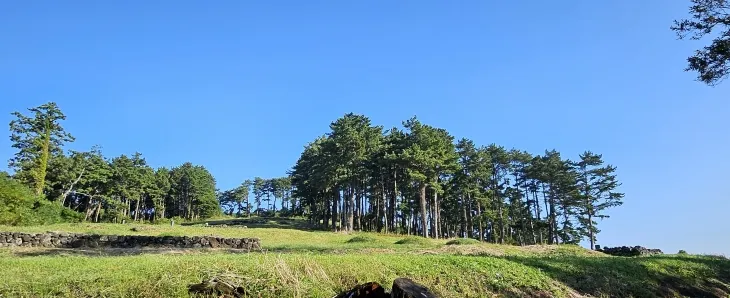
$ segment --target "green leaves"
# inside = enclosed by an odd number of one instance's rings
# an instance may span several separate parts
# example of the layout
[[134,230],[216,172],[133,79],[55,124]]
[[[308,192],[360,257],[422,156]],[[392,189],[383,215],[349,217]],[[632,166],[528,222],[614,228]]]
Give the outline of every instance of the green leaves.
[[54,102],[50,102],[28,110],[32,116],[26,116],[18,112],[11,113],[16,118],[10,122],[10,127],[12,147],[18,150],[9,163],[9,167],[15,170],[17,177],[30,186],[34,188],[36,195],[42,195],[45,188],[45,181],[49,159],[54,156],[63,155],[62,147],[64,143],[74,141],[73,137],[62,128],[60,121],[67,119]]
[[727,0],[692,0],[692,5],[689,10],[691,17],[690,19],[675,20],[671,30],[675,31],[679,39],[684,39],[699,40],[708,35],[715,36],[710,45],[696,51],[695,54],[687,59],[688,63],[686,71],[693,71],[697,73],[697,80],[712,86],[717,84],[726,78],[730,72],[730,15],[728,11],[730,4]]

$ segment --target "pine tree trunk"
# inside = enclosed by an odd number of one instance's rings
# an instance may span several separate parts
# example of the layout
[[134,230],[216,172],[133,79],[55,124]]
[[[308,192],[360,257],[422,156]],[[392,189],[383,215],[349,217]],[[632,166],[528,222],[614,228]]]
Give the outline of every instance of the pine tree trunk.
[[329,229],[330,225],[331,208],[329,208],[330,202],[330,198],[326,195],[326,191],[323,197],[323,206],[324,204],[323,213],[323,225],[325,229]]
[[484,240],[484,233],[483,220],[481,217],[482,213],[481,208],[481,204],[478,200],[477,202],[477,212],[478,218],[479,224],[478,222],[479,230],[479,240],[483,242]]
[[[539,199],[536,187],[533,191],[533,196],[535,203],[535,212],[537,221],[540,222],[542,221],[541,216],[541,212]],[[544,243],[544,240],[542,228],[539,228],[538,231],[539,243],[542,244]]]
[[473,207],[472,203],[471,194],[467,194],[467,205],[468,203],[467,212],[467,235],[470,239],[474,237],[474,230],[473,215],[472,213]]
[[532,244],[536,243],[537,239],[534,228],[533,218],[531,214],[530,214],[532,209],[531,202],[529,199],[529,191],[526,187],[525,190],[525,195],[527,207],[527,214],[529,222],[530,232],[532,236]]
[[251,208],[250,199],[247,195],[246,200],[246,208],[247,218],[251,218]]
[[335,188],[335,190],[333,194],[332,211],[332,229],[333,231],[337,231],[338,213],[338,206],[340,198],[340,194],[339,190]]
[[139,217],[139,209],[140,205],[140,201],[139,197],[136,201],[135,211],[134,220],[134,221],[138,221]]
[[97,207],[95,213],[96,213],[95,216],[95,222],[99,223],[99,217],[101,208],[101,204],[102,205],[100,201],[97,203]]
[[356,195],[355,189],[351,186],[350,190],[348,207],[347,214],[347,219],[348,231],[353,231],[354,229],[354,219]]
[[435,239],[439,239],[439,231],[440,233],[439,224],[440,220],[439,219],[439,215],[438,196],[437,192],[434,188],[433,209],[433,213],[432,218],[433,222],[433,226],[434,232],[433,230],[434,237]]
[[423,232],[422,230],[422,235],[427,238],[428,238],[428,218],[427,213],[426,188],[426,184],[427,183],[423,182],[420,185],[419,193],[421,212],[421,221]]
[[589,209],[588,216],[588,228],[590,243],[590,249],[593,250],[595,249],[595,241],[593,229],[592,216],[591,212]]
[[393,232],[397,232],[397,224],[396,220],[397,210],[397,198],[398,194],[397,187],[397,173],[398,172],[394,171],[393,182],[393,191],[391,196],[389,209],[390,211],[390,227]]
[[355,211],[354,211],[356,223],[356,229],[358,230],[362,230],[362,222],[361,218],[362,218],[361,214],[363,206],[362,207],[361,200],[361,193],[357,190],[355,190]]
[[[382,196],[381,209],[382,215],[383,231],[388,234],[389,228],[388,221],[387,208],[386,203],[387,205],[387,198],[386,194],[385,181],[381,179],[381,188]],[[378,221],[380,221],[382,217],[378,216]]]
[[[499,238],[499,242],[500,244],[504,244],[504,239],[505,229],[504,224],[503,207],[503,203],[499,195],[497,195],[498,203],[498,207],[499,227],[500,233]],[[494,238],[495,242],[497,241],[496,237]]]
[[461,223],[461,229],[460,233],[461,237],[467,237],[466,227],[467,225],[467,219],[466,204],[467,206],[466,200],[463,199],[463,196],[461,206],[462,210]]

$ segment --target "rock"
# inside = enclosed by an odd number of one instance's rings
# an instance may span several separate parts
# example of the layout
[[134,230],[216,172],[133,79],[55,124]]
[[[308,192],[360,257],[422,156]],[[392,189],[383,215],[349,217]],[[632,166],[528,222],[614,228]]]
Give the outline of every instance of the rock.
[[212,237],[207,240],[212,248],[218,248],[220,245],[219,241],[215,238]]
[[229,274],[218,276],[203,281],[199,284],[192,284],[188,286],[188,291],[192,296],[197,297],[201,295],[207,297],[213,296],[214,297],[249,297],[243,287],[242,278]]
[[392,296],[386,294],[385,289],[381,285],[376,282],[367,283],[355,286],[354,288],[348,291],[343,292],[333,298],[387,298]]
[[209,242],[207,238],[201,238],[199,242],[203,247],[205,247],[209,246]]
[[409,279],[405,278],[397,278],[393,283],[390,297],[395,298],[436,298],[436,296],[425,287],[416,283]]
[[15,241],[10,243],[17,245],[18,246],[22,245],[23,241],[22,238],[15,238]]
[[50,247],[54,246],[52,242],[52,240],[51,236],[46,235],[42,235],[44,236],[41,236],[39,242],[40,246],[46,247]]
[[85,241],[81,239],[76,240],[71,242],[71,247],[74,248],[79,248],[85,246]]

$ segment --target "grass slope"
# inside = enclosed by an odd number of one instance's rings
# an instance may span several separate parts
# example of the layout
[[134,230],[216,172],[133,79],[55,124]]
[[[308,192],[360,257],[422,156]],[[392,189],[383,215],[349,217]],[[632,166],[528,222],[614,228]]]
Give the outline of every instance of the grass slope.
[[[266,252],[246,254],[220,250],[81,250],[18,248],[0,250],[0,266],[3,270],[4,279],[0,286],[0,297],[188,297],[186,285],[199,282],[209,274],[228,272],[244,276],[246,291],[256,297],[329,297],[358,283],[373,281],[389,286],[396,277],[409,277],[428,286],[442,297],[574,297],[583,296],[616,297],[727,297],[730,293],[730,260],[720,257],[673,255],[636,258],[612,257],[573,246],[539,246],[517,247],[459,241],[459,245],[446,245],[447,240],[412,239],[407,237],[369,233],[350,234],[298,230],[300,223],[286,224],[275,222],[268,225],[261,224],[255,228],[225,227],[92,224],[66,224],[30,227],[0,226],[0,231],[46,232],[53,231],[137,235],[218,235],[228,237],[260,237]],[[137,227],[138,232],[131,232],[131,227]]]

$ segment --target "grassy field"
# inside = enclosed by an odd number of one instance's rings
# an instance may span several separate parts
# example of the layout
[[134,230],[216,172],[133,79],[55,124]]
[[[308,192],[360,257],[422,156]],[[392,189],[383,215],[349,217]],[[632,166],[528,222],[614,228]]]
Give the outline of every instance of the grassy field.
[[536,246],[520,247],[475,243],[467,241],[433,240],[367,233],[348,234],[303,230],[300,222],[285,220],[251,224],[247,227],[161,226],[130,224],[68,224],[32,227],[0,226],[0,231],[44,232],[59,231],[104,234],[143,235],[216,235],[228,237],[259,237],[265,251],[247,254],[223,250],[174,250],[164,249],[124,250],[88,250],[17,248],[0,250],[0,265],[4,278],[0,285],[0,297],[188,297],[187,286],[214,274],[233,273],[245,279],[244,288],[253,297],[330,297],[359,283],[377,281],[388,288],[396,277],[408,277],[429,287],[442,297],[730,297],[730,260],[721,257],[673,255],[633,258],[613,257],[572,246]]

